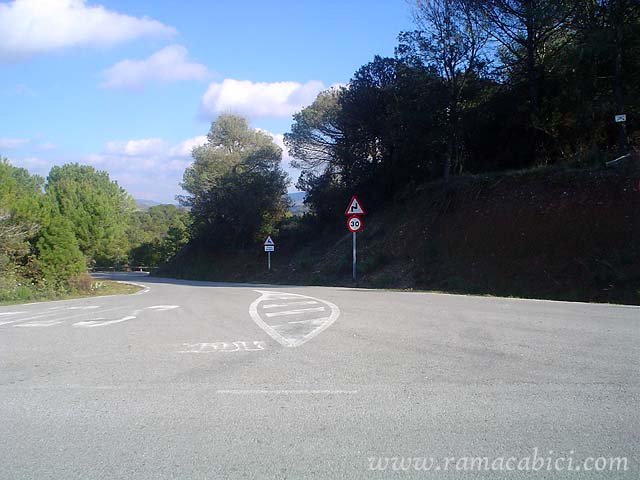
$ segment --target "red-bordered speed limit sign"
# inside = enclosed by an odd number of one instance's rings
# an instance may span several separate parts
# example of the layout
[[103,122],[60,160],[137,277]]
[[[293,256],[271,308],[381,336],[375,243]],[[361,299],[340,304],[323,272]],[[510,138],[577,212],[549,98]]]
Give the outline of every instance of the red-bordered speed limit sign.
[[347,222],[347,226],[350,232],[356,233],[362,229],[363,225],[362,219],[356,216],[352,216],[348,218]]

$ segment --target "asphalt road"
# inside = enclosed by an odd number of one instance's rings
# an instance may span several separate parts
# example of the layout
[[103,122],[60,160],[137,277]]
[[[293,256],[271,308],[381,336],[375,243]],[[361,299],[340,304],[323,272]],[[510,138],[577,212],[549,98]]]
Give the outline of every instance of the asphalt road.
[[[640,308],[523,300],[329,288],[237,285],[176,281],[130,274],[119,276],[148,286],[140,294],[0,307],[0,479],[157,479],[300,478],[353,479],[425,478],[640,478]],[[608,458],[626,458],[626,472],[622,463],[611,472]],[[489,467],[472,463],[473,459],[487,459]],[[605,471],[593,471],[607,462]]]

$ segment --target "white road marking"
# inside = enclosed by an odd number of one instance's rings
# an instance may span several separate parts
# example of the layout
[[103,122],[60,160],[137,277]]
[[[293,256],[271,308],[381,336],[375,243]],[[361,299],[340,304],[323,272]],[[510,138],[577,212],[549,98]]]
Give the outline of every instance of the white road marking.
[[316,301],[303,301],[301,302],[291,302],[287,304],[275,304],[263,305],[264,310],[265,309],[274,308],[287,307],[295,305],[307,305],[318,304],[318,302]]
[[346,394],[357,394],[359,390],[285,390],[253,389],[246,389],[244,390],[216,390],[216,393],[221,394],[251,395],[261,394],[274,394],[278,395],[287,394],[316,395]]
[[[286,347],[297,347],[305,343],[321,333],[334,323],[340,315],[340,309],[333,303],[313,297],[303,295],[269,291],[255,290],[261,296],[250,305],[249,313],[254,322],[276,341]],[[313,300],[323,304],[330,309],[331,313],[329,317],[320,325],[304,336],[287,337],[280,333],[272,326],[266,323],[260,316],[258,312],[258,306],[263,302],[269,302],[277,298],[284,298],[282,297],[301,300]]]
[[150,291],[150,287],[146,285],[134,282],[126,281],[117,281],[118,283],[129,284],[137,286],[142,288],[142,290],[138,292],[137,292],[133,295],[139,295],[148,293]]
[[225,352],[250,351],[260,351],[265,350],[266,343],[262,341],[236,341],[234,342],[197,343],[193,344],[186,343],[182,345],[184,349],[177,353],[202,353]]
[[282,327],[287,325],[298,324],[302,324],[321,325],[325,323],[325,322],[329,320],[329,317],[323,317],[321,318],[311,319],[307,320],[293,321],[287,322],[287,324],[278,325],[274,325],[273,328],[277,328]]
[[47,320],[49,321],[34,322],[24,323],[13,325],[14,328],[33,327],[48,327],[61,324],[65,322],[63,322],[58,320]]
[[82,327],[86,328],[99,327],[125,322],[137,318],[136,316],[126,316],[120,319],[100,322],[101,321],[88,321],[78,322],[72,325],[74,327]]
[[0,316],[16,315],[18,314],[27,313],[23,311],[18,311],[16,312],[0,312]]
[[46,313],[29,317],[17,319],[9,321],[0,322],[0,326],[4,325],[9,324],[26,321],[34,320],[42,318],[49,317],[55,315],[59,312],[49,312],[51,313]]
[[310,312],[320,312],[324,311],[324,307],[319,307],[315,308],[301,309],[293,310],[276,312],[268,313],[264,313],[268,318],[280,316],[285,316],[302,314]]
[[[87,316],[88,313],[81,313],[74,315],[69,316],[65,316],[64,312],[60,311],[53,311],[51,312],[13,320],[10,321],[0,322],[0,326],[13,323],[24,322],[54,316],[58,316],[58,319],[64,321]],[[121,307],[113,307],[115,308],[105,309],[100,313],[104,313],[121,309]]]
[[151,309],[157,311],[165,311],[175,309],[180,307],[177,305],[157,305],[155,306],[146,307],[147,309]]
[[97,309],[101,307],[99,306],[76,306],[74,307],[69,307],[68,310],[88,310]]
[[140,383],[136,384],[96,385],[88,385],[63,383],[65,384],[34,384],[28,385],[8,384],[0,385],[0,391],[7,390],[49,391],[70,390],[103,391],[166,391],[168,387],[173,390],[184,391],[192,394],[194,390],[201,391],[207,391],[215,389],[215,393],[222,394],[243,394],[247,395],[256,394],[312,394],[320,395],[343,394],[358,394],[359,390],[325,389],[272,389],[219,389],[217,384],[182,384],[178,383],[164,384],[148,384]]

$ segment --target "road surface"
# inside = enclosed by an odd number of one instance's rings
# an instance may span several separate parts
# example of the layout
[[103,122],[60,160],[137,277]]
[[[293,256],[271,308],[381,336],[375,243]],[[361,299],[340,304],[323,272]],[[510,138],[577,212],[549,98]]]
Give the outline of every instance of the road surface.
[[639,478],[640,424],[640,308],[634,307],[334,288],[216,284],[150,278],[140,274],[122,274],[116,277],[146,285],[139,294],[0,307],[0,479],[142,479],[323,478],[329,479],[452,478]]

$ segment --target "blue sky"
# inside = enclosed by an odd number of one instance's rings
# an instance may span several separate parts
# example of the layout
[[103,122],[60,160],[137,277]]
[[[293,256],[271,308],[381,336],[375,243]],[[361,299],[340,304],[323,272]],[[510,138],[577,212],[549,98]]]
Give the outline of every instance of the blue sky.
[[45,176],[52,165],[75,161],[104,169],[135,197],[173,203],[185,167],[189,164],[191,147],[202,143],[212,121],[221,112],[237,112],[248,117],[253,127],[268,130],[281,145],[282,135],[290,129],[292,113],[309,104],[321,89],[347,82],[358,67],[371,60],[375,54],[392,55],[399,31],[413,28],[406,0],[324,0],[148,1],[19,0],[0,3],[0,31],[4,40],[0,46],[0,153],[14,164]]

